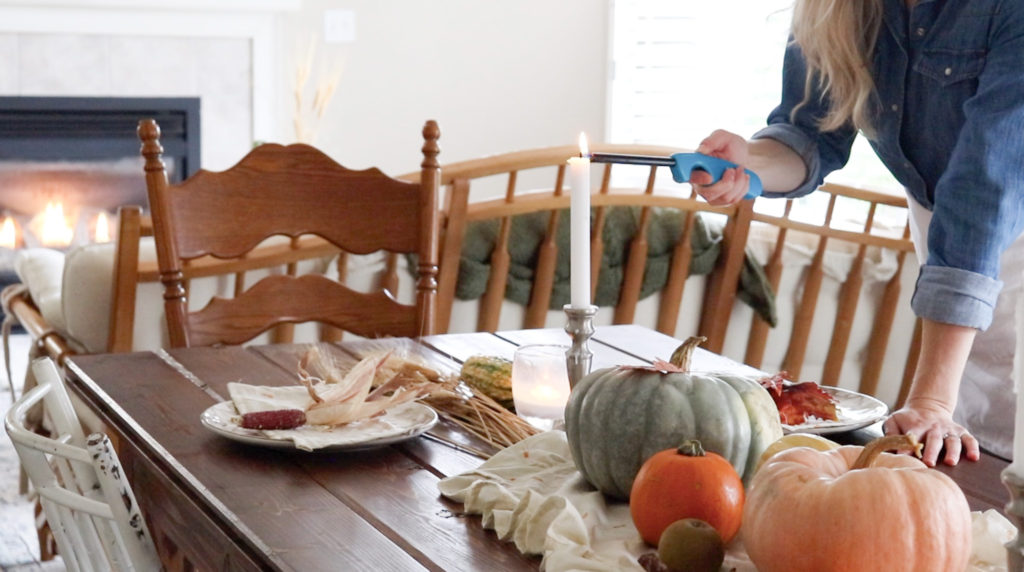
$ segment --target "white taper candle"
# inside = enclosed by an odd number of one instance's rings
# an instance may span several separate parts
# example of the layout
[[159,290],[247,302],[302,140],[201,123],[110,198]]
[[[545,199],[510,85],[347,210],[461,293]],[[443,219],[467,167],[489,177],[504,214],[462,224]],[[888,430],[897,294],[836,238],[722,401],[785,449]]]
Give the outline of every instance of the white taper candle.
[[579,138],[580,146],[580,156],[568,159],[571,192],[570,211],[570,237],[571,241],[570,274],[570,305],[574,308],[587,308],[590,304],[590,270],[590,161],[585,134],[581,133]]

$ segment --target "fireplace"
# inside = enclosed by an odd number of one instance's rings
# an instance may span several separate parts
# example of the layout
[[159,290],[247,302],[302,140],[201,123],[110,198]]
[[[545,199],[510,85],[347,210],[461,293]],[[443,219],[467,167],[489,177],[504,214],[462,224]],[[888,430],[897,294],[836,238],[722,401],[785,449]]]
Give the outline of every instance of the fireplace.
[[155,118],[161,127],[165,161],[171,181],[180,181],[198,170],[200,159],[199,98],[41,97],[0,97],[0,249],[41,246],[65,249],[87,242],[110,239],[117,207],[128,204],[147,205],[144,175],[136,129],[141,118]]

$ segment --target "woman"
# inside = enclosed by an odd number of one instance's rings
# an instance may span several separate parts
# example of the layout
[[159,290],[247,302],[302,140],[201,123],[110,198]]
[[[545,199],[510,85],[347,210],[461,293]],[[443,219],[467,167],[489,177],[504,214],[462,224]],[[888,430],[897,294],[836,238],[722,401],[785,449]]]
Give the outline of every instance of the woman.
[[[1024,264],[1024,239],[1015,241],[1024,227],[1024,47],[1024,2],[1013,0],[795,0],[791,42],[784,58],[782,103],[769,115],[768,126],[748,140],[724,131],[716,131],[700,144],[698,151],[730,160],[759,174],[768,196],[795,198],[815,190],[826,175],[846,164],[856,132],[863,132],[886,167],[907,189],[921,270],[912,301],[914,312],[923,319],[923,340],[918,366],[906,404],[885,421],[884,431],[913,434],[925,443],[923,460],[933,466],[944,447],[946,464],[956,464],[962,455],[975,461],[979,454],[978,434],[987,450],[1009,457],[1013,434],[1012,359],[1015,336],[1012,322]],[[715,185],[705,173],[694,173],[691,179],[711,204],[732,204],[742,199],[749,181],[740,168],[727,171]],[[1005,276],[1013,280],[999,305],[1001,257]],[[992,337],[972,351],[972,345],[980,335]]]

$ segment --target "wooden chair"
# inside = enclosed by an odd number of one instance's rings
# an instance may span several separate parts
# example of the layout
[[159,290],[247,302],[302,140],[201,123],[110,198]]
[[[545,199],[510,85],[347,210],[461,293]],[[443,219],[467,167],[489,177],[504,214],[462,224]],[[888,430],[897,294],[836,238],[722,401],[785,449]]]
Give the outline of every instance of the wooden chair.
[[[772,330],[757,314],[751,318],[749,332],[738,326],[734,313],[730,334],[746,338],[743,352],[730,356],[754,367],[787,371],[795,379],[811,379],[827,385],[845,385],[862,393],[877,395],[882,380],[900,380],[898,392],[887,400],[898,405],[904,401],[915,368],[920,341],[920,323],[909,310],[909,299],[917,273],[905,197],[886,194],[828,183],[816,192],[823,206],[821,218],[799,217],[795,200],[758,199],[752,219],[748,246],[764,252],[765,273],[780,298],[780,324]],[[780,213],[762,213],[762,203],[777,203]],[[809,347],[827,348],[827,353],[809,358]],[[914,323],[895,336],[894,326]],[[782,307],[787,297],[793,304],[792,312]],[[834,270],[836,258],[840,260],[842,270]],[[822,364],[810,371],[809,362]],[[786,257],[805,257],[797,263]]]
[[[6,287],[2,294],[5,311],[24,328],[33,341],[32,357],[47,356],[62,366],[67,357],[81,353],[134,351],[141,342],[147,350],[159,346],[158,335],[148,335],[140,342],[136,337],[137,309],[152,304],[161,305],[162,296],[139,301],[140,290],[160,283],[160,272],[152,250],[153,231],[151,217],[138,206],[124,206],[119,209],[115,245],[92,258],[87,270],[109,273],[109,293],[104,300],[83,298],[77,291],[75,304],[101,306],[96,315],[108,307],[106,328],[97,328],[94,321],[91,329],[104,332],[103,344],[84,345],[86,340],[76,337],[77,331],[63,331],[48,320],[24,283]],[[294,275],[314,269],[312,263],[300,268],[304,261],[321,261],[339,256],[338,250],[322,239],[307,237],[297,241],[284,240],[262,245],[243,260],[222,260],[207,258],[188,267],[186,271],[186,288],[195,280],[217,280],[221,277],[230,277],[234,283],[244,283],[252,275],[270,272]],[[291,342],[294,333],[291,328],[274,329],[271,341]],[[154,308],[145,318],[141,327],[164,327]],[[105,264],[96,262],[108,256],[112,259]],[[205,284],[198,289],[209,290],[209,286]]]
[[[143,120],[139,126],[161,279],[165,286],[165,309],[172,347],[242,343],[275,326],[313,321],[365,337],[426,335],[434,332],[437,285],[437,252],[438,126],[429,120],[423,130],[424,141],[421,177],[416,183],[391,179],[376,169],[358,171],[345,168],[309,145],[259,145],[231,169],[217,173],[202,171],[180,184],[170,185],[162,160],[158,126],[154,120]],[[215,298],[202,309],[190,308],[186,277],[210,259],[238,259],[244,266],[247,252],[279,234],[292,242],[312,238],[334,249],[363,255],[381,250],[417,255],[415,301],[407,305],[395,299],[394,291],[357,292],[323,276],[270,276],[251,284],[236,283],[237,296],[232,299]]]
[[[545,213],[546,227],[538,252],[531,293],[521,328],[543,327],[550,307],[558,252],[556,240],[561,225],[568,226],[568,217],[559,214],[569,207],[569,193],[565,185],[566,160],[579,152],[575,146],[561,146],[508,153],[442,166],[441,183],[446,190],[445,211],[448,217],[444,232],[439,283],[438,330],[448,330],[466,227],[477,221],[499,220],[498,240],[490,257],[490,273],[478,313],[477,331],[497,330],[510,266],[510,233],[513,217],[527,213]],[[638,210],[637,231],[629,241],[627,260],[612,322],[618,324],[633,323],[648,259],[648,231],[654,210],[667,207],[679,210],[681,232],[673,248],[668,282],[661,292],[658,308],[657,330],[675,336],[691,261],[692,233],[698,213],[718,215],[725,219],[721,252],[703,300],[699,332],[709,338],[706,347],[714,352],[721,348],[744,257],[743,248],[751,212],[751,200],[734,207],[714,207],[698,199],[694,192],[671,181],[668,168],[603,164],[601,168],[600,186],[592,198],[594,218],[591,240],[592,266],[592,287],[596,292],[603,254],[603,234],[611,207],[632,207]],[[600,145],[595,145],[593,151],[667,156],[682,150],[673,148],[641,145]],[[491,198],[470,197],[470,192],[490,183]],[[613,172],[634,175],[630,183],[614,185]],[[670,178],[664,185],[659,177]]]
[[[206,279],[230,278],[231,284],[230,292],[216,292],[219,296],[237,295],[244,291],[243,285],[260,279],[269,273],[296,277],[312,271],[312,267],[300,267],[303,262],[332,260],[343,270],[346,254],[324,239],[314,236],[306,236],[295,240],[278,238],[264,242],[243,257],[222,259],[206,256],[183,265],[183,283],[186,291],[194,291],[192,285]],[[137,306],[136,299],[141,285],[160,282],[161,275],[157,260],[140,255],[140,244],[145,237],[153,237],[152,217],[143,213],[139,206],[127,206],[119,209],[117,240],[115,255],[108,349],[111,353],[133,350]],[[289,343],[295,341],[295,332],[291,324],[283,324],[273,328],[270,341],[276,343]],[[208,283],[203,290],[210,290]]]
[[[38,497],[50,531],[67,568],[72,571],[113,570],[158,570],[161,566],[151,537],[113,447],[105,435],[98,433],[85,436],[55,364],[46,357],[33,361],[31,367],[39,384],[16,400],[6,415],[5,426]],[[43,436],[26,427],[25,422],[30,410],[40,403],[45,403],[45,411],[50,423],[51,436]]]

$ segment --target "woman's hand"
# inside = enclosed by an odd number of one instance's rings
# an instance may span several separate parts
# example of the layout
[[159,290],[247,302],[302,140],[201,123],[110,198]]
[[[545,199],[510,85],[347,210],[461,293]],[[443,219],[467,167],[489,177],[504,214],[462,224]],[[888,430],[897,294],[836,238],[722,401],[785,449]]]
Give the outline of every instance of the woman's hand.
[[725,170],[719,181],[713,184],[711,175],[696,168],[690,175],[690,182],[698,192],[709,204],[723,206],[740,202],[746,194],[750,183],[750,177],[745,171],[745,167],[750,161],[750,146],[746,139],[730,132],[722,130],[716,130],[701,142],[697,149],[699,153],[727,160],[736,163],[738,167]]
[[720,180],[712,185],[710,174],[694,168],[690,176],[690,182],[701,196],[711,204],[721,206],[739,203],[749,190],[750,176],[744,171],[748,169],[759,176],[764,192],[787,193],[796,189],[803,184],[808,174],[804,160],[789,147],[773,139],[761,138],[749,141],[738,135],[724,130],[716,130],[701,142],[697,149],[699,153],[727,160],[736,164],[736,168],[725,170]]
[[883,426],[885,434],[906,434],[915,436],[924,446],[922,460],[929,466],[935,466],[940,452],[945,447],[944,463],[948,465],[957,465],[962,455],[975,462],[979,457],[979,445],[977,439],[964,428],[953,421],[950,412],[937,404],[921,403],[912,403],[908,401],[907,405],[893,413]]
[[952,419],[952,413],[956,405],[959,385],[976,332],[973,328],[942,323],[927,319],[922,319],[921,349],[913,381],[904,406],[893,414],[884,424],[884,431],[888,434],[899,433],[912,435],[925,444],[922,459],[928,466],[934,466],[943,447],[946,451],[944,462],[949,465],[955,465],[963,455],[970,460],[976,460],[980,457],[978,440]]

